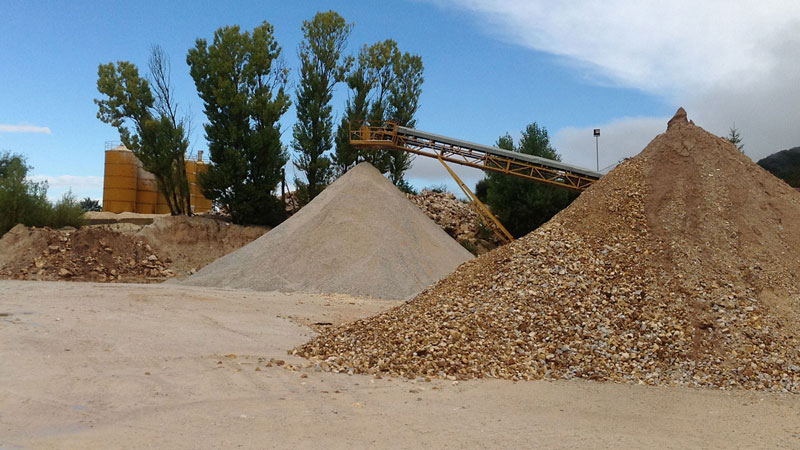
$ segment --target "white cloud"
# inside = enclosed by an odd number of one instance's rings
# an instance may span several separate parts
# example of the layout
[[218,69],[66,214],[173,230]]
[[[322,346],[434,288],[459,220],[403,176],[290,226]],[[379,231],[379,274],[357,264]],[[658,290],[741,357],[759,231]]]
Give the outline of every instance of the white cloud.
[[32,175],[27,178],[34,182],[47,182],[48,186],[47,196],[51,201],[55,201],[61,198],[61,196],[69,191],[78,199],[89,197],[99,200],[102,200],[103,181],[103,177],[97,176],[84,176],[62,175],[57,176],[45,175]]
[[764,0],[758,3],[721,0],[673,0],[666,2],[631,0],[581,0],[566,2],[554,2],[539,0],[437,0],[441,4],[450,4],[473,11],[494,25],[490,30],[506,39],[537,50],[563,56],[592,67],[611,80],[647,91],[680,90],[686,87],[710,87],[720,83],[756,82],[780,65],[782,44],[788,40],[797,42],[797,26],[800,21],[800,3],[781,0]]
[[[445,6],[453,6],[473,12],[486,27],[487,32],[502,39],[539,51],[557,55],[588,80],[641,90],[656,95],[675,108],[683,105],[697,124],[717,134],[725,135],[734,122],[744,138],[746,153],[755,159],[785,148],[800,145],[800,110],[797,106],[800,90],[800,2],[769,0],[758,2],[732,2],[725,0],[674,0],[667,2],[631,0],[579,0],[568,2],[550,2],[539,0],[430,0]],[[642,120],[620,120],[611,123],[624,135],[626,124],[631,125],[630,133],[641,132]],[[571,130],[565,130],[561,139],[566,139]],[[638,137],[632,136],[625,141],[635,141]]]
[[[668,118],[622,118],[599,126],[601,133],[599,140],[599,164],[601,170],[616,164],[623,159],[637,154],[657,135],[665,131]],[[568,127],[560,130],[552,137],[553,146],[561,153],[563,162],[592,169],[596,169],[597,151],[596,144],[593,132],[594,127],[579,128],[575,127]]]
[[47,127],[38,126],[23,124],[14,125],[6,124],[0,124],[0,133],[30,133],[47,134],[51,134],[51,130]]
[[[427,187],[445,185],[449,191],[463,197],[461,189],[442,164],[437,160],[433,158],[421,156],[415,156],[411,168],[405,173],[405,177],[415,188],[420,189]],[[463,182],[467,185],[469,189],[474,191],[475,185],[480,179],[484,178],[484,174],[481,170],[455,164],[448,162],[448,166],[452,168]]]
[[39,182],[46,181],[50,187],[96,188],[102,189],[103,183],[103,177],[97,176],[84,176],[62,175],[58,176],[44,175],[32,175],[28,177],[28,179],[35,182]]

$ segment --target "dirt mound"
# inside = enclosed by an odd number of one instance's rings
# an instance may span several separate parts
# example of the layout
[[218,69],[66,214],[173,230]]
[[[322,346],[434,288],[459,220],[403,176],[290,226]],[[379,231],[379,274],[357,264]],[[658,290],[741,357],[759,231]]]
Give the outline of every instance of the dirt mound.
[[266,290],[338,293],[392,299],[409,298],[471,258],[470,254],[427,217],[370,164],[362,163],[344,175],[288,220],[254,242],[210,264],[186,280],[186,284]]
[[798,322],[800,315],[800,196],[740,153],[733,145],[693,125],[680,109],[664,134],[657,136],[640,155],[625,162],[581,195],[573,204],[535,232],[464,265],[412,301],[378,316],[337,328],[296,349],[299,355],[320,359],[323,367],[336,371],[459,378],[557,379],[574,377],[652,384],[800,391],[800,368]]
[[458,200],[454,194],[424,190],[419,194],[415,195],[411,194],[407,195],[409,199],[419,207],[430,218],[452,237],[473,253],[477,255],[483,254],[495,248],[503,243],[489,228],[485,226],[473,207],[469,203]]
[[147,243],[135,237],[112,231],[90,227],[54,230],[47,228],[30,228],[18,224],[0,239],[0,277],[5,278],[37,280],[58,280],[112,282],[160,282],[174,275]]
[[270,228],[255,226],[242,226],[203,216],[162,216],[154,219],[154,222],[141,228],[135,235],[145,240],[163,257],[171,259],[170,269],[179,276],[187,276],[219,258],[250,243],[267,232]]

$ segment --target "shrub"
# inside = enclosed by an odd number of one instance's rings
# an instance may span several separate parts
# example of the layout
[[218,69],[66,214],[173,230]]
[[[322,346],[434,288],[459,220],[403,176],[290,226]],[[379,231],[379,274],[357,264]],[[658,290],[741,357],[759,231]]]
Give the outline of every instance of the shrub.
[[434,185],[423,188],[423,191],[428,190],[426,191],[431,191],[437,193],[447,193],[449,192],[447,187],[444,183],[439,185]]
[[52,211],[48,226],[55,228],[60,228],[66,226],[79,227],[84,224],[84,211],[80,203],[70,190],[63,195],[61,199],[52,206]]
[[91,211],[98,212],[103,211],[99,201],[89,198],[91,197],[85,197],[80,203],[81,208],[85,211]]
[[400,190],[404,193],[414,195],[418,195],[419,193],[414,188],[408,181],[404,179],[400,179],[397,183],[396,185],[399,190]]

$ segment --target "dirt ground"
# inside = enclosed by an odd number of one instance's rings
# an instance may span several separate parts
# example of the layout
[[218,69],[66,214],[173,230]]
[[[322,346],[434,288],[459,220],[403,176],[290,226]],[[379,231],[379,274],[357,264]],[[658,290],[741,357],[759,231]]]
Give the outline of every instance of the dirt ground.
[[392,301],[333,296],[253,292],[168,285],[143,285],[13,281],[0,281],[0,448],[576,448],[800,448],[800,399],[797,395],[654,387],[578,381],[563,382],[483,380],[457,383],[436,379],[426,382],[318,372],[312,367],[289,370],[285,365],[304,365],[308,362],[285,353],[315,334],[307,324],[318,328],[369,315],[398,304]]

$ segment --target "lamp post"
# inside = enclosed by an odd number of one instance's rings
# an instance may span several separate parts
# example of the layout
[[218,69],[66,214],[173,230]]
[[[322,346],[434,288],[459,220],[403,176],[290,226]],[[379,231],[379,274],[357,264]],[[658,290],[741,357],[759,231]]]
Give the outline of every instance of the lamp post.
[[596,140],[596,169],[599,173],[599,143],[600,129],[594,129],[594,136]]

